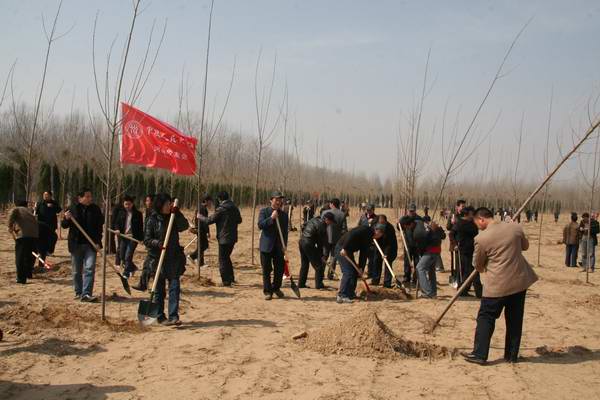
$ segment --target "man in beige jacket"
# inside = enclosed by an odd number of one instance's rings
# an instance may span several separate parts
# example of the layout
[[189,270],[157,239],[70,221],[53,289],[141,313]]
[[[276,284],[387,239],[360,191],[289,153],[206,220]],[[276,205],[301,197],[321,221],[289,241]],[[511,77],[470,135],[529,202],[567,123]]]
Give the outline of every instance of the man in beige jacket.
[[506,328],[504,359],[508,362],[513,363],[517,361],[521,339],[526,291],[538,278],[521,252],[528,249],[529,243],[520,225],[515,223],[507,223],[495,222],[490,210],[482,207],[475,211],[475,222],[481,232],[475,238],[475,250],[473,262],[475,267],[480,274],[483,286],[483,293],[478,314],[473,353],[463,354],[466,361],[482,365],[487,362],[491,338],[495,327],[495,320],[499,318],[504,308]]

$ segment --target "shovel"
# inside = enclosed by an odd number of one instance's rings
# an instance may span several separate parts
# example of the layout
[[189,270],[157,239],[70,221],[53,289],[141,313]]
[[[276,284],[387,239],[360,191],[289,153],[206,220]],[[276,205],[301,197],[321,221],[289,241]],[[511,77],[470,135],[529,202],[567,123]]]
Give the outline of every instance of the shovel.
[[[298,287],[294,281],[292,276],[289,271],[289,263],[286,255],[287,249],[284,240],[281,227],[278,218],[275,219],[280,240],[283,248],[284,256],[284,275],[290,279],[290,285],[296,297],[301,298],[301,294]],[[287,275],[286,273],[287,270]]]
[[[162,311],[159,307],[159,305],[155,300],[155,293],[164,260],[166,253],[166,248],[168,244],[172,229],[175,217],[175,213],[171,212],[169,221],[158,264],[150,294],[150,300],[141,300],[138,307],[138,319],[142,325],[147,326],[152,324],[157,321],[158,317]],[[178,207],[178,199],[175,199],[174,203],[174,207]]]
[[[84,236],[93,248],[98,252],[101,250],[98,246],[76,220],[73,216],[70,220]],[[107,260],[107,263],[114,271],[119,277],[121,281],[123,287],[126,292],[131,296],[131,290],[128,282],[126,278],[118,271],[114,265]]]
[[402,282],[398,279],[393,270],[379,244],[376,240],[377,239],[373,239],[373,241],[383,259],[384,263],[385,264],[396,283],[396,286],[401,289],[404,294],[408,297],[409,296],[407,291],[405,287]]
[[372,293],[368,284],[366,280],[363,276],[363,272],[356,264],[351,258],[344,254],[344,258],[353,266],[362,282],[364,284],[367,295],[371,294]]
[[46,269],[51,270],[53,265],[47,262],[43,259],[41,257],[38,253],[32,251],[32,255],[40,262],[43,264]]
[[143,244],[143,242],[132,237],[132,236],[124,234],[118,231],[112,229],[108,229],[108,231],[119,236],[123,238],[134,242],[138,244]]
[[[417,270],[416,272],[416,267],[414,264],[414,260],[411,258],[409,250],[407,244],[405,236],[404,231],[401,224],[399,223],[398,222],[398,227],[400,231],[402,240],[403,242],[404,249],[406,253],[406,257],[408,258],[410,266],[412,271],[412,275],[416,278]],[[418,278],[416,279],[415,298],[418,298],[419,287],[419,283]]]

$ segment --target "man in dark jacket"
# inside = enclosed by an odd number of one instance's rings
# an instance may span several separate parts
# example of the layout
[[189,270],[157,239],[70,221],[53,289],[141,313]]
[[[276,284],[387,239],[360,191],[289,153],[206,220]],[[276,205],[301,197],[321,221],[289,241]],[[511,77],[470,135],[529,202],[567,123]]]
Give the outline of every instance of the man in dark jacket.
[[[394,226],[388,221],[386,216],[381,213],[378,217],[378,223],[386,226],[385,232],[383,237],[377,240],[378,243],[384,254],[385,258],[391,267],[393,267],[393,263],[397,257],[398,251],[398,243]],[[375,276],[371,278],[374,285],[379,285],[381,277],[382,269],[384,272],[384,277],[383,282],[384,287],[391,288],[392,284],[392,276],[389,270],[384,264],[384,260],[376,247],[375,261],[375,265],[377,269],[374,274]]]
[[[213,200],[210,195],[203,195],[199,209],[197,212],[195,223],[195,227],[191,229],[192,233],[199,236],[200,244],[199,249],[197,245],[196,248],[189,256],[190,259],[194,261],[200,256],[199,266],[205,266],[204,252],[209,248],[209,228],[206,222],[209,215],[209,208],[212,208]],[[202,222],[201,218],[205,219]]]
[[34,262],[34,258],[32,254],[36,247],[36,241],[39,235],[39,230],[38,223],[28,207],[27,201],[19,201],[14,209],[10,213],[8,219],[8,229],[15,240],[15,255],[17,278],[17,283],[21,284],[25,284],[28,278],[32,278]]
[[336,264],[335,255],[334,253],[336,244],[343,234],[347,232],[346,216],[344,212],[340,210],[340,200],[336,198],[329,201],[329,208],[321,213],[321,217],[326,213],[331,213],[334,217],[334,223],[327,226],[327,240],[325,250],[329,259],[331,256],[331,260],[328,260],[329,264],[328,279],[333,279],[333,273],[335,270]]
[[77,203],[72,205],[65,213],[61,225],[63,229],[69,229],[68,240],[68,249],[71,255],[73,282],[75,293],[75,299],[79,299],[84,302],[93,302],[97,300],[92,295],[94,283],[96,262],[96,249],[90,244],[86,238],[70,220],[75,219],[83,229],[90,237],[99,249],[102,245],[102,230],[104,223],[104,217],[100,209],[93,201],[91,190],[86,188],[81,190],[77,196]]
[[45,191],[43,194],[43,199],[38,203],[35,211],[38,221],[46,223],[49,227],[55,231],[58,227],[58,220],[57,216],[62,210],[58,204],[53,198],[52,191]]
[[[278,191],[274,191],[271,195],[270,201],[271,205],[260,210],[258,221],[258,227],[261,231],[260,241],[259,245],[263,279],[263,292],[266,300],[271,300],[274,294],[279,298],[283,298],[285,294],[280,290],[284,272],[284,248],[287,247],[288,229],[288,215],[282,209],[284,195]],[[281,243],[280,235],[277,225],[278,220],[285,243]]]
[[242,223],[242,219],[241,214],[238,208],[229,197],[229,195],[226,191],[222,191],[216,196],[219,203],[212,215],[205,220],[202,216],[200,219],[206,222],[207,225],[216,224],[217,230],[217,238],[219,245],[219,268],[223,286],[230,287],[235,281],[233,265],[230,257],[238,240],[238,225]]
[[352,303],[354,298],[359,274],[347,257],[356,265],[355,253],[359,252],[358,268],[362,271],[364,270],[367,260],[372,251],[372,240],[381,238],[384,234],[386,226],[377,224],[374,229],[367,225],[360,225],[352,229],[342,236],[338,242],[336,248],[336,253],[341,266],[342,276],[336,301],[341,304],[344,303]]
[[[179,241],[179,233],[188,229],[190,225],[179,209],[172,206],[171,197],[167,194],[161,193],[156,195],[154,199],[153,210],[144,227],[144,244],[148,250],[147,256],[144,264],[144,271],[156,272],[162,250],[165,249],[165,255],[156,287],[156,296],[155,300],[159,305],[161,313],[158,317],[158,322],[167,325],[180,325],[178,309],[180,296],[180,277],[185,271],[185,255]],[[174,214],[174,223],[166,246],[163,247],[171,215]],[[166,296],[166,281],[168,281],[169,292],[168,307],[168,320],[164,313],[164,303]]]
[[[473,265],[474,239],[478,232],[477,225],[473,222],[474,207],[468,206],[462,210],[463,214],[461,218],[458,218],[452,228],[452,235],[456,243],[459,263],[458,267],[458,286],[460,287],[473,270]],[[474,287],[477,298],[481,298],[482,289],[481,282],[478,274],[472,284]],[[470,284],[460,295],[466,297],[470,296],[468,292],[471,286]]]
[[[416,225],[415,220],[411,217],[407,215],[400,218],[398,226],[400,234],[404,236],[404,240],[408,249],[408,254],[405,247],[403,260],[404,262],[404,277],[403,281],[405,284],[416,283],[417,275],[416,277],[416,270],[413,276],[412,272],[411,263],[412,260],[412,265],[416,267],[419,261],[420,254],[416,245],[414,242],[412,235]],[[404,248],[404,243],[402,243],[402,244]]]
[[303,215],[302,219],[303,223],[306,223],[313,218],[314,218],[315,214],[315,206],[313,201],[308,199],[302,211]]
[[149,194],[145,196],[144,203],[144,221],[145,221],[149,218],[152,213],[152,209],[154,197],[154,194]]
[[299,247],[301,258],[301,265],[298,284],[300,288],[305,288],[308,275],[309,265],[311,263],[315,271],[315,289],[326,289],[323,284],[324,270],[324,262],[327,258],[325,247],[327,240],[327,227],[335,222],[335,218],[332,212],[326,212],[322,217],[315,217],[307,222],[300,236]]
[[[135,207],[133,197],[126,195],[123,198],[122,207],[117,208],[112,221],[112,229],[119,233],[132,237],[137,240],[142,241],[144,237],[144,229],[142,213]],[[124,264],[124,271],[123,275],[128,278],[138,269],[133,262],[134,253],[137,246],[137,242],[118,236],[118,250],[117,265]]]
[[[49,225],[44,222],[38,222],[39,233],[38,238],[36,243],[37,251],[41,259],[45,261],[48,255],[49,254],[53,253],[55,245],[57,241],[58,237],[55,231]],[[38,261],[39,272],[44,272],[45,270],[44,264],[42,261]]]

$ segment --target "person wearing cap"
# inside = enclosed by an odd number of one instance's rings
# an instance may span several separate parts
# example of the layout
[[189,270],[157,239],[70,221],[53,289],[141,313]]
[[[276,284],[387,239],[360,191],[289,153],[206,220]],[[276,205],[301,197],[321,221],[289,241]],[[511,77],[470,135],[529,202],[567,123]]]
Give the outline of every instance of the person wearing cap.
[[311,263],[315,271],[315,289],[326,289],[323,283],[324,273],[324,262],[327,258],[325,247],[327,243],[327,227],[335,223],[335,218],[332,212],[326,212],[322,217],[316,217],[308,221],[301,234],[299,243],[299,247],[301,258],[301,265],[298,284],[299,288],[307,288],[306,283],[308,275],[309,265]]
[[[373,239],[379,239],[385,234],[385,225],[381,224],[377,224],[374,229],[367,225],[360,225],[352,229],[342,236],[338,242],[336,248],[336,253],[341,266],[342,276],[336,301],[341,304],[344,303],[352,303],[354,298],[359,275],[352,263],[356,264],[361,271],[363,271],[370,253]],[[355,253],[359,253],[358,265],[356,262]],[[351,263],[348,259],[352,260]]]
[[365,206],[365,210],[364,212],[361,216],[358,223],[359,227],[361,225],[373,227],[377,222],[377,216],[375,213],[375,208],[374,204],[368,204]]
[[421,216],[417,214],[417,208],[416,204],[413,203],[409,206],[408,211],[408,215],[415,221],[422,220],[422,218]]
[[495,322],[501,315],[503,311],[506,323],[506,331],[504,355],[504,361],[511,363],[517,363],[522,333],[525,302],[527,289],[539,279],[530,265],[522,254],[529,248],[529,243],[521,226],[516,223],[501,223],[494,221],[493,215],[489,209],[481,207],[475,211],[474,222],[481,232],[475,238],[475,253],[473,262],[483,281],[483,294],[478,312],[473,351],[469,353],[461,353],[465,360],[472,363],[483,365],[487,363],[491,339],[495,328]]
[[[266,300],[271,300],[275,294],[279,299],[285,297],[281,289],[284,271],[284,250],[287,246],[288,230],[288,216],[282,209],[284,195],[278,191],[273,191],[270,197],[270,206],[261,209],[258,218],[258,227],[261,231],[260,242],[259,240],[260,257],[263,279],[263,292]],[[277,224],[278,220],[284,243],[281,243],[281,238]]]
[[[200,247],[196,246],[196,249],[188,255],[189,259],[196,261],[200,256],[199,264],[204,267],[205,263],[204,254],[209,246],[210,231],[206,221],[209,215],[209,208],[212,208],[213,204],[213,200],[211,196],[206,194],[202,197],[200,206],[196,213],[195,226],[189,230],[192,233],[199,236],[200,243]],[[204,222],[199,219],[202,217],[204,218]]]
[[219,268],[223,286],[230,287],[235,281],[233,265],[231,259],[231,255],[238,240],[238,225],[242,223],[242,217],[239,209],[230,198],[226,191],[222,191],[216,196],[219,203],[213,214],[206,218],[200,215],[199,218],[207,225],[216,224],[217,230],[217,239],[219,246],[218,256],[219,258]]
[[[397,257],[398,249],[398,243],[394,226],[388,222],[386,215],[380,214],[378,217],[378,223],[385,225],[385,232],[383,237],[377,240],[378,243],[384,254],[385,259],[393,269],[393,263]],[[384,264],[384,260],[377,249],[376,258],[377,275],[373,279],[373,284],[378,285],[380,281],[382,270],[384,271],[383,287],[391,288],[392,284],[392,276],[389,270]]]

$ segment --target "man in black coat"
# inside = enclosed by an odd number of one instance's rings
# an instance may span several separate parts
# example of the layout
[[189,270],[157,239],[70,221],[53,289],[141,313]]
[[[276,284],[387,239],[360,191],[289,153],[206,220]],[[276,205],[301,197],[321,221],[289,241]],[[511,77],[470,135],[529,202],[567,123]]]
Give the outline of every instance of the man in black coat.
[[[195,227],[191,229],[191,232],[199,236],[200,246],[197,245],[195,250],[189,254],[189,258],[195,262],[200,256],[200,262],[199,260],[200,267],[205,265],[204,253],[209,248],[209,237],[210,235],[209,228],[206,222],[209,215],[209,208],[212,208],[213,200],[210,195],[203,195],[199,209],[196,216]],[[199,218],[205,219],[203,221]]]
[[[126,195],[123,198],[122,207],[117,208],[112,221],[112,229],[119,233],[132,237],[137,240],[142,241],[144,236],[143,214],[135,207],[133,197]],[[134,241],[118,236],[118,248],[117,265],[124,264],[124,270],[123,274],[127,279],[138,269],[133,262],[133,257],[138,243]]]
[[70,220],[75,219],[86,233],[87,233],[98,248],[102,248],[102,238],[104,221],[104,217],[98,205],[94,204],[92,194],[90,189],[85,188],[80,191],[77,196],[77,203],[73,204],[65,213],[61,225],[63,229],[69,229],[68,240],[68,249],[71,255],[73,275],[73,282],[75,294],[75,299],[79,299],[84,302],[93,302],[97,299],[92,295],[94,283],[97,251],[75,225]]
[[[35,210],[35,214],[39,222],[45,222],[54,232],[58,227],[58,218],[57,216],[62,210],[58,203],[53,199],[53,195],[51,191],[45,191],[43,194],[43,199],[37,205]],[[52,252],[49,254],[52,254],[54,249],[52,247]]]
[[334,251],[337,243],[343,234],[347,232],[346,214],[339,208],[341,204],[339,199],[335,198],[329,201],[329,209],[322,211],[321,216],[322,216],[326,213],[331,213],[334,217],[334,223],[327,226],[327,241],[325,244],[325,249],[328,258],[331,257],[330,268],[328,274],[328,279],[333,279],[333,271],[335,271],[336,261]]
[[[462,216],[457,218],[451,230],[452,236],[456,242],[458,257],[458,273],[457,276],[459,288],[473,270],[474,237],[479,233],[477,226],[473,220],[474,208],[469,206],[462,209]],[[479,275],[477,275],[472,284],[475,290],[476,295],[479,299],[482,294],[482,287]],[[464,290],[461,295],[466,297],[470,296],[468,293],[470,286]]]
[[[45,261],[48,255],[53,253],[58,237],[55,231],[49,225],[44,222],[38,222],[39,233],[38,238],[36,243],[37,247],[37,251],[41,259]],[[45,271],[43,262],[38,260],[38,265],[40,273]]]
[[[185,255],[179,241],[179,233],[188,229],[190,225],[179,209],[172,206],[171,198],[168,194],[158,193],[153,200],[153,210],[144,227],[144,244],[148,250],[147,256],[144,265],[144,272],[156,273],[162,250],[165,249],[165,255],[156,287],[156,296],[155,300],[159,305],[161,313],[158,317],[158,322],[167,325],[180,325],[179,315],[180,283],[180,277],[185,271]],[[164,245],[169,222],[172,214],[174,214],[174,223],[166,247]],[[164,303],[166,296],[166,284],[167,280],[169,289],[168,308],[168,320],[164,312]]]
[[[384,254],[385,259],[386,259],[391,267],[393,267],[393,263],[397,257],[398,251],[398,242],[394,226],[388,222],[387,217],[381,214],[378,217],[378,223],[386,226],[384,236],[377,240],[377,241]],[[383,286],[390,289],[392,285],[392,276],[388,268],[384,264],[384,260],[381,256],[378,249],[374,248],[376,252],[375,257],[375,267],[377,268],[374,274],[375,276],[371,278],[374,285],[379,285],[381,277],[382,269],[384,272]]]
[[[381,238],[384,234],[385,230],[385,226],[377,224],[374,229],[367,225],[360,225],[352,229],[342,236],[336,247],[336,253],[341,266],[342,276],[336,301],[341,304],[344,303],[352,303],[354,298],[359,275],[352,263],[356,264],[354,253],[359,252],[359,259],[357,265],[361,272],[364,270],[368,258],[372,251],[372,240]],[[352,262],[348,261],[347,256]]]
[[[271,300],[275,294],[278,298],[283,298],[284,294],[280,289],[282,284],[284,269],[284,250],[287,246],[288,230],[288,216],[282,209],[284,195],[278,191],[274,191],[271,195],[270,202],[270,206],[261,209],[258,218],[258,227],[261,231],[259,246],[260,250],[260,256],[263,278],[263,292],[266,300]],[[278,220],[284,242],[282,244],[277,222]]]
[[299,247],[301,258],[301,265],[298,284],[300,288],[305,288],[308,275],[309,265],[311,263],[315,271],[315,289],[326,289],[323,283],[324,271],[325,266],[323,261],[327,259],[327,251],[324,249],[327,242],[327,227],[335,222],[335,218],[332,212],[325,212],[322,218],[318,217],[313,218],[306,223],[300,236]]
[[207,218],[201,216],[200,220],[205,222],[207,226],[212,224],[216,224],[217,230],[217,238],[219,245],[218,258],[219,256],[219,268],[223,286],[229,287],[235,282],[234,271],[231,257],[234,247],[238,240],[238,225],[242,223],[242,219],[240,211],[230,198],[226,191],[222,191],[216,196],[219,203],[212,215]]

